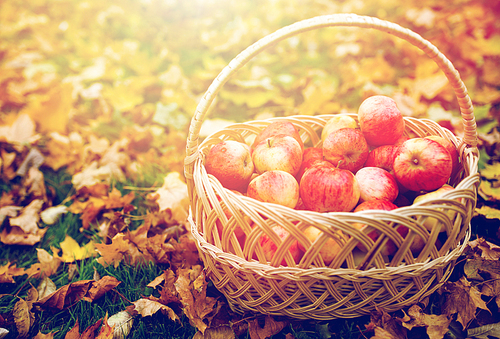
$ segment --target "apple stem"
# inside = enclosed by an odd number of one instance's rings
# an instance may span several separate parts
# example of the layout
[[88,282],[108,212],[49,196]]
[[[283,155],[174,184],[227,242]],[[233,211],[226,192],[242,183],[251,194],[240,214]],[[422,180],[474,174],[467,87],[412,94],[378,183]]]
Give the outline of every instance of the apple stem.
[[268,147],[271,147],[272,146],[271,139],[272,138],[269,138],[267,139],[268,143]]
[[336,168],[339,169],[340,168],[340,164],[344,161],[342,160],[341,159],[338,163]]

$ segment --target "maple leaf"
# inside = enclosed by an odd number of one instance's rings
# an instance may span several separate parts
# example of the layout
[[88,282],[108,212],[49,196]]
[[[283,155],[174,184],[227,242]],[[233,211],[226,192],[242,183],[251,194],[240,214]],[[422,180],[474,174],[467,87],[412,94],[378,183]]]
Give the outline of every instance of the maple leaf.
[[[236,337],[234,331],[228,326],[217,326],[219,327],[211,328],[207,328],[204,333],[200,332],[196,332],[192,339],[235,339]],[[289,339],[288,336],[287,339]]]
[[444,286],[444,291],[447,292],[447,296],[444,308],[448,317],[453,314],[457,313],[457,319],[462,325],[464,330],[473,319],[474,319],[477,308],[488,310],[486,303],[481,298],[481,294],[478,289],[469,282],[465,277],[461,277],[459,281],[455,282],[447,282]]
[[204,320],[210,320],[209,315],[214,312],[217,301],[215,298],[209,297],[206,296],[206,285],[207,285],[203,271],[202,270],[194,280],[190,275],[194,272],[193,269],[178,269],[178,277],[175,283],[174,283],[176,290],[183,305],[184,314],[188,317],[190,323],[203,333],[208,326]]
[[89,242],[82,247],[80,247],[78,243],[72,238],[66,234],[65,240],[60,243],[60,247],[62,251],[61,260],[68,263],[88,258],[95,256],[95,245],[93,241]]
[[134,309],[143,317],[147,316],[151,316],[157,312],[160,311],[168,316],[169,319],[173,321],[180,321],[180,319],[174,311],[169,307],[159,302],[155,301],[145,298],[142,298],[132,303],[134,304]]
[[119,233],[113,237],[110,245],[102,244],[95,244],[96,250],[102,256],[96,260],[104,267],[112,264],[116,268],[123,259],[129,252],[130,243],[125,240],[124,237],[125,235],[123,233]]
[[377,339],[381,338],[406,339],[407,337],[406,333],[407,333],[406,329],[394,318],[382,309],[376,307],[376,310],[371,313],[370,318],[370,322],[367,326],[368,329],[373,329],[375,332],[375,337],[371,337]]
[[496,273],[500,271],[490,271],[492,270],[488,271],[488,272],[490,276],[490,279],[486,281],[482,284],[481,292],[483,295],[495,298],[496,303],[498,308],[500,308],[500,274]]
[[426,329],[429,339],[442,339],[448,331],[448,327],[451,321],[446,315],[433,315],[425,314],[421,308],[417,305],[412,305],[408,311],[409,321],[403,321],[402,325],[410,330],[414,327],[426,327]]
[[14,276],[18,276],[26,274],[26,273],[24,268],[18,268],[17,269],[16,264],[8,263],[6,265],[2,266],[0,266],[0,283],[15,283]]
[[483,238],[478,238],[468,243],[468,248],[479,251],[481,258],[491,260],[500,260],[500,246],[499,246],[487,241]]

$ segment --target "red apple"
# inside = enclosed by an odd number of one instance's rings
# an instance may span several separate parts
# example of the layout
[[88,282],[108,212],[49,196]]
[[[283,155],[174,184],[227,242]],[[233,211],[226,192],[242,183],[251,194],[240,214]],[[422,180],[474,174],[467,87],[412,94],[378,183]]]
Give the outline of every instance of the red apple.
[[370,151],[370,152],[364,165],[366,167],[376,167],[383,168],[394,176],[393,167],[393,163],[398,151],[399,146],[395,145],[382,145]]
[[[332,238],[328,238],[323,244],[319,252],[322,258],[325,265],[329,265],[342,249],[341,245],[336,240]],[[314,242],[321,236],[323,235],[323,232],[314,226],[311,226],[304,230],[304,234],[308,240],[312,243],[312,246],[315,246]],[[337,233],[338,237],[342,239],[343,235],[342,232],[338,230],[334,232]],[[299,246],[304,253],[306,250],[300,243]]]
[[431,136],[427,136],[424,138],[432,140],[437,142],[446,148],[446,149],[450,154],[452,161],[452,176],[456,174],[459,170],[460,168],[458,152],[456,148],[452,142],[440,136],[432,135]]
[[369,97],[363,101],[358,110],[358,119],[361,131],[362,131],[368,143],[372,146],[377,146],[389,144],[394,144],[403,134],[405,126],[403,117],[394,100],[386,96],[378,95]]
[[[278,248],[277,244],[267,235],[265,234],[259,238],[259,243],[265,255],[266,261],[271,261],[275,255]],[[295,239],[288,249],[294,259],[295,263],[299,263],[303,253],[299,246],[298,241]],[[272,229],[277,235],[281,241],[285,241],[285,239],[289,236],[289,232],[281,226],[274,226]],[[280,265],[288,266],[284,257]],[[253,258],[256,259],[256,256]]]
[[231,140],[227,140],[213,146],[208,153],[206,157],[205,166],[207,173],[216,177],[225,188],[241,191],[245,191],[247,186],[254,171],[254,166],[251,155],[251,150],[249,146],[243,143]]
[[361,131],[356,129],[348,128],[341,128],[329,134],[326,138],[323,144],[323,155],[325,160],[329,161],[336,166],[342,169],[347,169],[354,173],[364,165],[369,153],[369,147]]
[[261,142],[266,139],[270,137],[282,134],[286,135],[291,136],[296,139],[300,146],[303,151],[304,147],[303,142],[297,129],[291,122],[287,121],[274,121],[261,131],[256,137],[253,143],[252,148],[253,149]]
[[322,131],[321,138],[322,142],[324,142],[327,136],[331,133],[339,129],[344,128],[351,128],[355,129],[358,128],[358,124],[356,120],[350,116],[344,115],[337,115],[328,120],[324,127]]
[[355,207],[359,200],[360,194],[359,186],[353,173],[349,171],[327,165],[316,165],[308,169],[303,175],[299,185],[300,196],[305,207],[310,210],[318,212],[346,212],[350,211]]
[[259,175],[249,183],[247,191],[247,196],[263,202],[266,202],[278,204],[292,208],[296,207],[299,197],[299,185],[296,179],[290,173],[279,170],[271,170]]
[[320,147],[309,147],[305,149],[304,148],[303,157],[303,162],[314,160],[322,160],[323,158],[323,149]]
[[376,199],[387,200],[391,202],[395,200],[399,193],[398,185],[395,178],[387,171],[378,167],[362,167],[355,175],[360,188],[360,202],[362,202]]
[[418,191],[422,190],[429,191],[434,190],[444,185],[450,177],[452,169],[452,161],[449,152],[439,143],[429,139],[423,138],[413,138],[404,142],[400,147],[393,164],[394,173],[398,182],[407,189],[414,191]]
[[277,135],[265,139],[256,146],[252,154],[252,159],[257,173],[261,174],[267,171],[274,170],[280,170],[296,175],[300,168],[302,161],[302,149],[296,139],[290,136],[284,135]]

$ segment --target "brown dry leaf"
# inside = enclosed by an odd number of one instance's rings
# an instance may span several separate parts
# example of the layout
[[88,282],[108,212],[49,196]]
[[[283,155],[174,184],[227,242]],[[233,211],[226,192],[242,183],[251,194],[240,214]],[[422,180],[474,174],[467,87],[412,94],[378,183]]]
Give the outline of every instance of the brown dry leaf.
[[65,339],[82,339],[80,338],[93,339],[94,337],[93,335],[92,337],[86,336],[84,338],[83,333],[81,337],[79,331],[79,324],[78,319],[77,319],[74,326],[66,333]]
[[200,332],[196,332],[194,336],[193,335],[193,339],[233,339],[235,338],[235,334],[233,330],[228,326],[218,326],[220,327],[211,328],[207,328],[204,333]]
[[164,179],[163,186],[153,193],[151,195],[150,199],[157,199],[160,211],[166,210],[170,210],[172,214],[172,218],[179,223],[184,223],[188,215],[189,201],[186,182],[182,181],[179,172],[169,172]]
[[181,236],[178,240],[172,239],[168,242],[176,249],[172,253],[171,261],[171,265],[175,268],[185,268],[200,264],[199,252],[196,246],[196,242],[190,232]]
[[30,320],[31,318],[27,302],[21,298],[14,306],[13,313],[14,321],[16,325],[16,330],[17,328],[19,338],[24,338],[28,335],[31,324]]
[[129,193],[124,196],[122,196],[121,192],[115,187],[114,186],[112,190],[107,197],[103,197],[104,207],[104,208],[109,209],[122,208],[128,205],[135,199],[135,195],[133,191]]
[[83,299],[87,301],[92,302],[100,298],[107,292],[113,289],[121,283],[121,281],[118,281],[115,277],[109,276],[105,276],[98,280],[94,282]]
[[[375,337],[377,337],[377,332],[380,335],[387,334],[388,336],[384,338],[407,339],[407,329],[402,326],[400,322],[399,322],[384,310],[376,307],[376,310],[372,312],[370,317],[371,321],[367,328],[373,328],[375,331]],[[377,338],[382,338],[381,336]]]
[[[208,326],[204,320],[208,318],[216,306],[217,300],[214,298],[206,296],[206,285],[207,285],[203,271],[199,271],[201,267],[195,267],[192,269],[178,269],[178,277],[175,283],[174,283],[176,290],[183,305],[183,310],[190,321],[190,323],[203,333]],[[199,288],[195,288],[195,280]]]
[[490,279],[489,279],[482,284],[481,292],[483,295],[495,298],[496,303],[499,308],[500,308],[500,274],[500,270],[495,270],[497,271],[489,271]]
[[[3,221],[8,217],[15,217],[19,214],[18,213],[22,208],[18,206],[6,205],[8,206],[2,206],[0,209],[0,224],[3,224]],[[5,192],[3,192],[2,198],[4,197]]]
[[50,332],[46,334],[44,334],[40,332],[38,332],[38,334],[32,339],[53,339],[55,334],[55,332]]
[[26,274],[25,269],[23,268],[18,268],[17,269],[16,264],[8,263],[6,265],[2,266],[0,266],[0,283],[15,283],[15,281],[12,277]]
[[443,315],[433,315],[425,314],[422,310],[418,305],[412,305],[408,311],[408,315],[411,319],[407,322],[402,322],[402,325],[410,330],[414,327],[426,327],[426,329],[429,339],[442,339],[448,331],[448,327],[451,321],[447,316]]
[[32,234],[28,234],[24,232],[20,227],[15,226],[13,227],[5,227],[0,234],[0,242],[1,242],[7,245],[27,245],[31,246],[41,241],[45,234],[48,228],[41,229],[37,229],[36,233]]
[[85,329],[79,338],[82,339],[92,339],[96,338],[96,332],[101,326],[101,332],[102,330],[101,324],[103,324],[103,319],[99,319],[92,325]]
[[274,320],[271,316],[265,316],[265,324],[263,328],[260,327],[258,319],[256,318],[248,322],[249,326],[249,334],[251,339],[264,339],[269,338],[274,335],[279,333],[285,327],[290,323],[287,321],[278,321]]
[[465,277],[461,277],[459,281],[455,282],[447,282],[444,286],[444,291],[448,293],[444,307],[444,311],[448,317],[453,314],[457,313],[457,321],[461,323],[464,330],[473,319],[474,319],[477,308],[488,310],[486,303],[481,298],[481,294],[478,289],[469,282]]
[[484,238],[478,238],[468,243],[468,247],[473,250],[478,250],[480,253],[480,257],[484,259],[493,260],[499,260],[500,258],[500,246],[498,246],[485,240]]
[[134,302],[133,303],[135,307],[134,309],[143,317],[147,316],[151,316],[157,312],[161,310],[163,314],[166,314],[170,320],[175,321],[180,321],[180,319],[177,315],[171,308],[156,301],[151,300],[146,298],[142,298]]
[[493,323],[495,324],[490,324],[475,328],[469,329],[468,328],[467,335],[468,338],[481,339],[499,338],[500,336],[500,323]]
[[54,292],[42,298],[35,303],[36,305],[44,308],[55,309],[61,310],[83,299],[94,281],[92,280],[83,280],[74,282],[64,286],[58,289]]
[[393,333],[390,332],[383,328],[379,327],[375,327],[374,330],[374,334],[376,334],[369,339],[400,339],[402,338],[398,336],[394,336]]

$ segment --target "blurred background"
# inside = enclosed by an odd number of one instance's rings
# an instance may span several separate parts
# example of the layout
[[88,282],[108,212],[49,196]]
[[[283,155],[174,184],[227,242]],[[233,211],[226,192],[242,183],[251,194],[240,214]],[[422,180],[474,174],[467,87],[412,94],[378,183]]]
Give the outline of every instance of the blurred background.
[[[85,144],[92,138],[105,138],[113,142],[125,136],[131,139],[130,154],[141,164],[154,162],[158,167],[181,171],[188,125],[200,98],[223,67],[241,51],[257,40],[286,25],[315,16],[334,13],[351,13],[374,16],[399,24],[420,34],[439,48],[457,68],[466,84],[475,105],[481,133],[489,133],[496,125],[497,107],[500,102],[500,2],[487,0],[410,0],[403,3],[386,0],[319,0],[315,1],[279,0],[236,1],[224,0],[121,0],[111,1],[89,0],[5,0],[0,3],[0,125],[10,126],[20,114],[27,114],[34,122],[47,157],[46,163],[56,170],[64,166],[72,174],[83,168],[85,160],[64,154],[64,143],[76,139]],[[210,133],[229,122],[296,114],[308,115],[355,111],[364,98],[373,94],[384,94],[394,97],[405,116],[430,117],[461,135],[461,124],[456,99],[444,76],[433,62],[410,44],[384,33],[354,28],[328,28],[305,33],[279,43],[254,59],[224,86],[208,116],[202,134]]]

